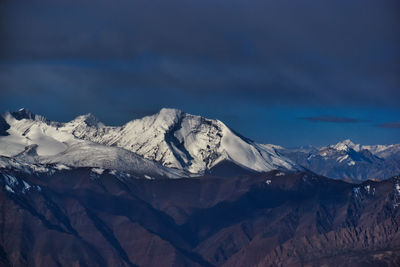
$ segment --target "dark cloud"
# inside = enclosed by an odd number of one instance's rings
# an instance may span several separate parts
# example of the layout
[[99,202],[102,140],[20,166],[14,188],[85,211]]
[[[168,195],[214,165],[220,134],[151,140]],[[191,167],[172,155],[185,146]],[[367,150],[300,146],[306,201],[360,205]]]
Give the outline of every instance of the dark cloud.
[[388,123],[379,124],[376,126],[381,128],[396,129],[400,129],[400,122],[386,122]]
[[[0,94],[17,95],[32,92],[46,94],[56,91],[64,91],[68,98],[82,101],[86,100],[103,102],[108,100],[111,95],[123,95],[134,100],[136,95],[147,96],[157,102],[161,96],[161,103],[165,100],[164,95],[175,96],[182,101],[205,101],[209,103],[216,101],[244,101],[262,104],[303,105],[321,106],[328,105],[388,106],[395,106],[400,98],[400,90],[376,89],[372,82],[369,90],[355,87],[351,95],[348,90],[331,88],[322,90],[318,84],[318,79],[312,79],[301,74],[277,68],[237,64],[215,64],[203,61],[193,62],[181,60],[175,58],[153,57],[148,61],[144,59],[128,61],[63,61],[25,62],[0,65]],[[330,77],[331,83],[335,84],[334,77]],[[148,101],[148,105],[152,106],[152,102]],[[352,82],[356,86],[357,80]]]
[[313,122],[319,122],[338,123],[353,123],[366,122],[366,120],[362,120],[353,118],[342,117],[330,116],[318,116],[314,117],[306,117],[298,118],[302,120],[307,120]]
[[[395,0],[381,1],[370,0],[334,1],[327,3],[314,0],[298,1],[290,0],[278,1],[220,1],[162,0],[136,1],[121,0],[111,1],[59,1],[41,0],[35,1],[3,1],[0,6],[1,28],[0,58],[5,62],[42,62],[42,72],[52,72],[53,62],[80,61],[85,69],[100,76],[105,73],[110,85],[115,81],[122,87],[133,90],[150,89],[156,96],[160,91],[177,90],[194,100],[199,96],[213,98],[217,95],[269,104],[396,106],[400,95],[400,47],[400,14],[399,2]],[[69,65],[70,73],[60,74],[59,79],[66,75],[70,86],[80,87],[82,66]],[[104,87],[103,78],[92,75],[84,79],[92,89]],[[31,90],[46,90],[48,83],[43,79]],[[22,77],[27,73],[21,67],[17,76]],[[0,83],[2,90],[16,90]],[[114,92],[124,91],[114,86]]]

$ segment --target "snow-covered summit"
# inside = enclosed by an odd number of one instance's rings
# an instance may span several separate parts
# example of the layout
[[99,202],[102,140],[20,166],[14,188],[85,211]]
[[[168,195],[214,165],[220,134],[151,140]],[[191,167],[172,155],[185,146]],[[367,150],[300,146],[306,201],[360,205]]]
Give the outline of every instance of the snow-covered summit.
[[139,119],[131,121],[120,127],[109,127],[93,129],[74,129],[74,135],[83,139],[110,146],[117,146],[134,152],[148,159],[159,162],[165,166],[189,171],[190,173],[202,174],[224,160],[230,161],[242,167],[257,171],[268,171],[274,169],[287,169],[292,170],[296,169],[295,164],[278,154],[272,145],[261,145],[243,138],[235,133],[219,120],[208,119],[200,116],[188,114],[176,109],[163,108],[156,114]]
[[22,108],[17,111],[11,113],[14,117],[14,118],[18,120],[25,119],[35,120],[36,115],[29,110],[24,108]]
[[46,117],[39,115],[36,114],[25,108],[21,108],[17,111],[11,112],[12,113],[7,112],[6,111],[5,116],[10,115],[15,119],[18,120],[25,120],[23,119],[29,120],[46,122],[50,122]]
[[[326,147],[337,151],[352,152],[350,151],[361,152],[366,150],[368,151],[374,155],[379,157],[382,158],[386,158],[390,157],[395,154],[399,155],[400,153],[400,144],[380,145],[365,145],[357,144],[353,143],[349,138],[345,140],[337,143],[337,144]],[[323,147],[321,150],[327,149]]]
[[358,151],[360,150],[360,146],[358,143],[357,145],[353,143],[350,139],[346,139],[346,140],[336,143],[338,144],[332,145],[329,147],[339,151],[348,151],[350,149],[354,149],[352,150]]
[[77,117],[69,123],[72,124],[84,124],[90,127],[104,127],[104,124],[96,117],[90,113],[83,115],[81,115]]
[[362,180],[370,178],[387,178],[397,174],[400,170],[399,164],[400,154],[400,144],[384,145],[362,145],[353,143],[351,140],[347,139],[336,144],[320,147],[313,147],[298,149],[279,149],[280,152],[300,165],[315,172],[329,177],[340,178],[348,178],[358,180]]

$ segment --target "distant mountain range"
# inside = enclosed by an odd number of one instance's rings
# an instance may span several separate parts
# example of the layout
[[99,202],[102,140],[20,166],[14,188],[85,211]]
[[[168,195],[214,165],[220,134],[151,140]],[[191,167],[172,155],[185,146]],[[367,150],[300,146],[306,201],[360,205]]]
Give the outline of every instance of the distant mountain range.
[[362,181],[368,179],[384,179],[400,174],[400,144],[388,145],[380,145],[368,146],[355,144],[349,140],[345,140],[336,144],[323,147],[309,147],[293,149],[277,148],[279,152],[291,159],[298,164],[314,172],[328,177],[346,179],[356,181]]

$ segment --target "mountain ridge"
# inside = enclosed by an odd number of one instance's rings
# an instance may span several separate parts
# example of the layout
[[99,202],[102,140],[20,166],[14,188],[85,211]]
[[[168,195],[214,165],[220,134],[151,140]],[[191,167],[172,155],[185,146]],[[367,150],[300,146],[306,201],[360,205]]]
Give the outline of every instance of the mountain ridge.
[[[257,171],[266,171],[277,168],[295,169],[293,163],[288,160],[279,160],[279,155],[270,147],[258,144],[237,134],[219,120],[213,120],[198,116],[185,113],[177,109],[162,108],[158,113],[128,122],[120,127],[90,128],[89,130],[82,128],[80,132],[75,131],[74,135],[79,138],[107,145],[118,146],[132,151],[148,159],[161,162],[164,166],[187,170],[192,173],[203,173],[222,160],[230,160],[241,166]],[[238,148],[239,151],[232,151],[232,148]]]
[[80,265],[101,266],[285,266],[398,266],[400,259],[399,207],[400,203],[400,176],[379,182],[367,181],[357,185],[327,178],[306,172],[284,173],[278,171],[242,176],[233,176],[229,179],[214,177],[202,177],[191,179],[158,180],[132,179],[104,171],[93,172],[90,168],[77,168],[70,170],[60,170],[53,174],[47,172],[34,175],[0,168],[0,205],[6,209],[8,215],[0,217],[3,234],[0,244],[1,251],[0,260],[2,266],[50,266],[69,265],[77,261]]
[[346,139],[335,144],[319,147],[308,147],[290,149],[282,148],[278,150],[283,154],[288,157],[298,164],[314,172],[333,178],[344,178],[361,181],[373,178],[384,179],[400,174],[400,169],[399,165],[400,159],[400,144],[384,145],[362,145],[353,143],[350,139]]
[[[153,115],[130,121],[121,126],[107,126],[91,114],[81,115],[66,123],[53,122],[42,116],[36,115],[25,109],[10,113],[3,114],[3,118],[10,127],[6,131],[10,136],[0,137],[0,155],[28,159],[37,163],[59,163],[82,167],[93,165],[95,161],[87,162],[86,166],[77,162],[84,162],[90,153],[89,149],[102,151],[97,153],[104,163],[106,159],[101,155],[110,153],[110,158],[116,158],[111,166],[118,165],[117,158],[125,158],[120,155],[137,155],[145,160],[157,162],[170,170],[179,170],[170,172],[180,176],[203,175],[223,161],[229,161],[242,168],[251,171],[262,172],[278,169],[293,171],[302,169],[290,160],[280,155],[273,146],[259,144],[237,134],[219,120],[212,120],[199,116],[188,114],[176,109],[163,109]],[[67,155],[73,152],[74,157]],[[98,164],[91,167],[102,167]]]

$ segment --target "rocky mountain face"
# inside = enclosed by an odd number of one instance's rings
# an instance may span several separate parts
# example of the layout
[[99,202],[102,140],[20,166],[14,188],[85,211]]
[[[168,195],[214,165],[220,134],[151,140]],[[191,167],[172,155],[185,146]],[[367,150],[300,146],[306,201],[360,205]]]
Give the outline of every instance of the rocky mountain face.
[[208,177],[184,179],[135,179],[106,170],[102,172],[89,168],[79,168],[34,174],[1,168],[0,173],[0,203],[2,214],[0,218],[0,260],[2,266],[400,266],[400,176],[380,182],[369,181],[356,185],[304,172],[297,173],[277,171],[226,178]]
[[334,145],[323,147],[310,147],[295,149],[288,149],[282,148],[278,149],[280,153],[288,157],[298,164],[312,171],[325,176],[333,178],[347,179],[355,181],[363,181],[369,179],[385,179],[396,175],[400,173],[400,144],[394,145],[383,145],[367,146],[357,145],[349,140],[345,140]]
[[8,132],[7,132],[10,127],[6,121],[1,115],[0,118],[0,136],[7,136],[8,134]]

